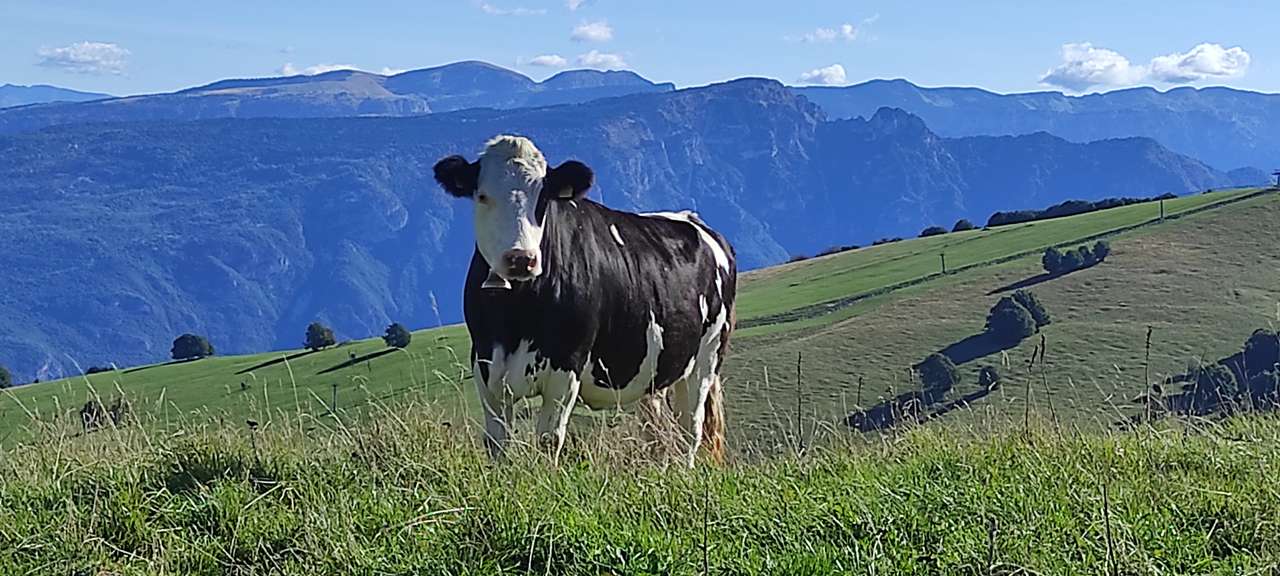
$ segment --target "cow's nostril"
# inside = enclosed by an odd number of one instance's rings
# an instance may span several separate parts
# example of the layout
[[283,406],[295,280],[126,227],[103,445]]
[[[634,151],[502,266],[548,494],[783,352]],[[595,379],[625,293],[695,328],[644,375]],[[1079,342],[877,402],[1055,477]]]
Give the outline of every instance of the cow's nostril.
[[524,251],[511,251],[504,254],[504,262],[511,272],[517,274],[523,274],[531,271],[537,267],[537,257],[532,253]]

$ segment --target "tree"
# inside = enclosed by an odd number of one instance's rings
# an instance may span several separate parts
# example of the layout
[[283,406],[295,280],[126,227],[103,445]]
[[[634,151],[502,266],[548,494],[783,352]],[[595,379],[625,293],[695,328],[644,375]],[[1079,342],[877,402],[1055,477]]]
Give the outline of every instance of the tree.
[[1038,329],[1051,323],[1050,315],[1032,292],[1025,290],[1018,290],[1013,293],[1013,299],[1030,313]]
[[313,322],[307,327],[305,339],[304,347],[312,351],[317,351],[326,347],[336,344],[336,339],[332,329],[319,322]]
[[930,395],[943,394],[952,389],[959,381],[959,373],[953,361],[948,357],[940,353],[933,353],[915,367],[920,376],[923,390]]
[[992,389],[1002,379],[996,367],[989,365],[981,367],[978,377],[978,384],[988,390]]
[[1102,262],[1108,257],[1111,252],[1111,249],[1108,242],[1104,241],[1097,241],[1093,247],[1093,255],[1096,262]]
[[399,323],[394,323],[386,328],[383,339],[387,346],[402,349],[407,347],[410,343],[412,336],[411,332],[404,326]]
[[1029,311],[1010,297],[1006,296],[999,301],[991,310],[987,318],[986,331],[999,342],[1006,343],[1016,343],[1036,333],[1036,323]]
[[1277,364],[1280,364],[1280,334],[1266,329],[1257,329],[1247,340],[1244,347],[1244,358],[1245,369],[1248,374],[1255,374],[1275,369]]
[[1063,271],[1062,266],[1063,255],[1061,251],[1055,247],[1050,247],[1045,252],[1042,258],[1042,265],[1045,271],[1052,275],[1056,275]]
[[1067,273],[1084,267],[1085,263],[1082,253],[1078,250],[1068,250],[1062,254],[1060,266],[1060,273]]
[[1079,268],[1089,267],[1095,265],[1097,261],[1092,250],[1086,246],[1082,246],[1075,249],[1082,264]]
[[931,226],[924,229],[919,235],[919,237],[927,237],[941,235],[946,234],[947,232],[946,228],[939,226]]
[[10,388],[13,384],[12,380],[12,376],[6,367],[0,365],[0,389]]
[[1256,403],[1265,403],[1269,404],[1275,401],[1277,392],[1280,388],[1280,370],[1271,370],[1256,374],[1249,379],[1249,392]]
[[972,222],[967,219],[959,219],[952,228],[952,232],[959,232],[973,230],[977,228]]
[[171,351],[171,355],[174,360],[184,360],[204,358],[215,354],[214,348],[211,344],[205,337],[189,333],[179,336],[174,342]]

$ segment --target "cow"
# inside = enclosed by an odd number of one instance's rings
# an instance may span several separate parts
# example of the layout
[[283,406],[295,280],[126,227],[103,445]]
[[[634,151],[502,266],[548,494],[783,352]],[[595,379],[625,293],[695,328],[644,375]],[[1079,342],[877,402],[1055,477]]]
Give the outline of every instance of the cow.
[[464,317],[472,342],[471,363],[484,414],[485,442],[491,456],[501,461],[509,435],[515,401],[540,395],[543,401],[535,422],[538,444],[557,462],[572,409],[578,401],[595,410],[635,405],[652,415],[668,403],[683,432],[688,466],[693,465],[701,445],[716,462],[724,460],[725,442],[721,372],[733,326],[737,275],[735,253],[727,241],[692,212],[632,213],[614,210],[586,198],[595,176],[589,166],[571,159],[551,168],[531,139],[503,134],[488,141],[475,162],[454,154],[434,165],[434,178],[449,195],[473,200],[475,246],[464,288]]

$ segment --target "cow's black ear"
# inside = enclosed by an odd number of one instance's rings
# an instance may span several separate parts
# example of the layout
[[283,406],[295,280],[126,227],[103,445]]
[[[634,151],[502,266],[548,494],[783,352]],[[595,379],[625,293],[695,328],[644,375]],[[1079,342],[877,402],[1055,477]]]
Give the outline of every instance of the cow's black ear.
[[566,200],[574,200],[584,198],[593,183],[594,177],[593,170],[579,161],[569,160],[548,171],[543,184],[544,193],[554,194],[555,198]]
[[436,163],[434,167],[434,176],[437,182],[451,195],[458,197],[471,197],[477,188],[480,169],[478,162],[468,162],[463,156],[454,155],[445,158]]

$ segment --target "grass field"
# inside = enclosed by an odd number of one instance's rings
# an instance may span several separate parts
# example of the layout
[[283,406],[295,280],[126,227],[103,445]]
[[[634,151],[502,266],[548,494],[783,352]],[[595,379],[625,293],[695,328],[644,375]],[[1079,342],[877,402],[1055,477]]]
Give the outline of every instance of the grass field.
[[[1252,233],[1280,219],[1280,203],[1274,194],[1252,197],[1256,189],[1190,196],[1166,202],[1167,221],[1158,224],[1159,206],[1149,203],[1053,220],[906,241],[789,264],[743,275],[738,332],[728,375],[730,419],[741,433],[758,440],[807,422],[809,427],[835,422],[850,410],[912,388],[906,369],[927,354],[978,333],[996,288],[1037,275],[1042,248],[1110,234],[1115,253],[1102,265],[1034,286],[1056,318],[1046,331],[1060,415],[1076,423],[1111,421],[1143,386],[1136,374],[1146,325],[1157,328],[1154,374],[1172,373],[1193,356],[1211,357],[1239,344],[1250,330],[1274,320],[1278,284],[1276,255],[1264,246],[1270,238]],[[330,409],[336,391],[339,409],[410,396],[424,401],[473,397],[465,363],[469,348],[462,326],[416,332],[412,346],[403,351],[388,351],[377,338],[308,354],[286,351],[135,368],[18,388],[0,396],[0,445],[27,436],[31,422],[71,418],[88,396],[109,398],[123,392],[152,423],[188,418],[268,421],[284,414],[320,414]],[[1026,397],[1013,377],[999,395],[974,406],[972,410],[1017,411]],[[1010,373],[1029,351],[1030,342],[1019,349],[977,356],[962,367],[971,374],[980,363],[1010,363]],[[802,387],[795,383],[796,355],[804,352]],[[1051,397],[1038,390],[1031,397],[1037,408],[1046,408]],[[939,274],[941,253],[946,253],[949,274]]]
[[960,434],[921,427],[884,442],[832,444],[810,453],[689,470],[648,461],[630,435],[605,427],[582,431],[569,448],[572,464],[557,468],[520,449],[507,466],[489,466],[469,433],[443,427],[428,405],[391,404],[385,418],[352,429],[329,417],[306,423],[287,416],[254,433],[242,426],[197,426],[166,434],[138,427],[104,431],[84,439],[50,434],[0,456],[0,572],[8,574],[280,574],[537,574],[593,575],[726,574],[1117,574],[1274,574],[1280,560],[1280,508],[1274,480],[1280,472],[1280,421],[1262,415],[1187,429],[1147,429],[1135,434],[1056,434],[1039,418],[1025,433],[1017,426],[990,433]]

